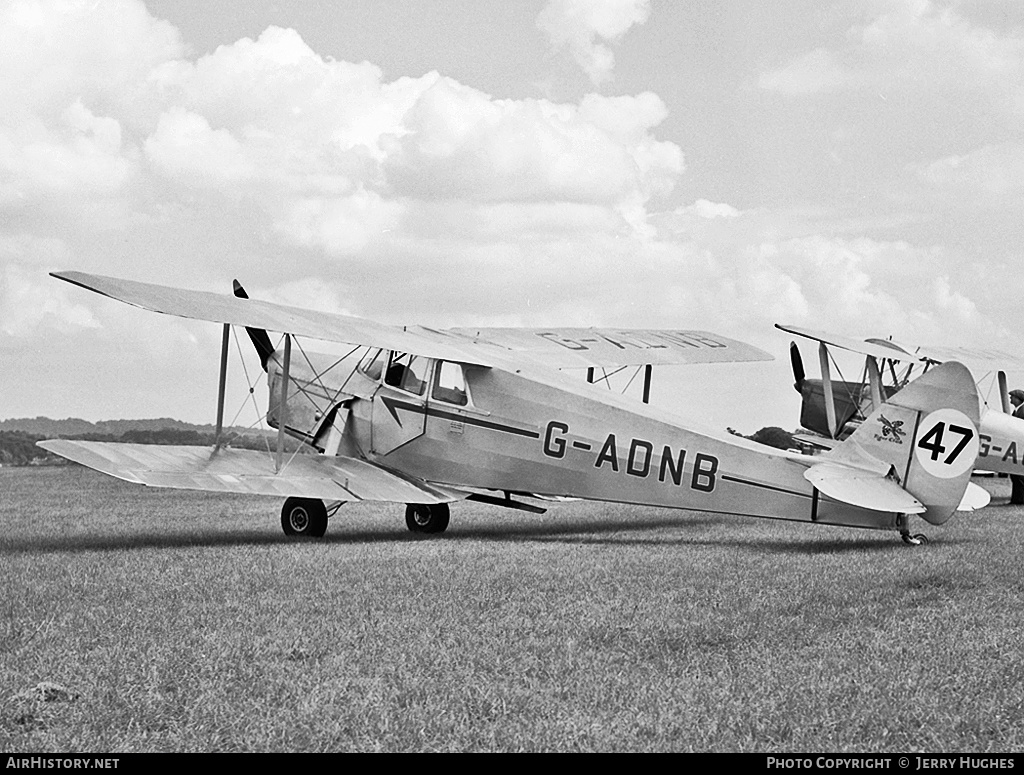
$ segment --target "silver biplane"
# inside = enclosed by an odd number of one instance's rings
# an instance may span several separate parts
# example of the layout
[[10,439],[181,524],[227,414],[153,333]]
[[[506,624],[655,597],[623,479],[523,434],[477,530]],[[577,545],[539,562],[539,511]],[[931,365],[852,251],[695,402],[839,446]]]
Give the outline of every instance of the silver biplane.
[[[694,430],[666,411],[582,381],[562,370],[587,368],[591,383],[596,369],[643,367],[646,402],[653,365],[769,360],[772,356],[749,345],[702,331],[587,329],[452,329],[406,328],[253,300],[236,284],[235,295],[191,291],[77,272],[54,273],[54,277],[150,311],[220,323],[223,327],[216,443],[213,447],[163,446],[56,439],[38,443],[45,449],[120,479],[151,486],[286,496],[280,519],[288,535],[321,536],[342,502],[363,500],[405,503],[407,528],[418,533],[441,533],[448,527],[451,503],[468,500],[539,512],[535,499],[575,498],[898,531],[907,543],[921,542],[909,529],[912,514],[939,526],[961,505],[979,447],[977,391],[967,369],[954,361],[936,367],[879,406],[850,437],[825,456],[812,457],[768,447],[728,434]],[[222,440],[228,344],[232,326],[245,327],[267,372],[270,398],[265,420],[277,431],[276,452],[232,448]],[[300,338],[351,345],[351,357],[324,356],[305,351]],[[305,453],[285,454],[285,436],[300,440]],[[283,344],[274,347],[267,331],[283,334]],[[885,423],[898,423],[899,433],[884,434]],[[937,454],[937,438],[950,442]]]
[[[1024,419],[1013,416],[1007,389],[1006,368],[1024,371],[1024,360],[1009,353],[991,349],[970,349],[943,347],[914,347],[902,345],[887,339],[873,338],[864,340],[793,326],[777,324],[778,329],[819,343],[820,379],[807,378],[797,343],[791,343],[791,354],[796,390],[801,393],[802,401],[800,420],[802,427],[816,435],[801,439],[829,448],[852,433],[882,401],[891,397],[914,378],[916,368],[921,374],[943,362],[955,360],[969,366],[979,389],[979,449],[977,467],[990,472],[1024,475]],[[829,346],[864,356],[864,367],[859,380],[853,381],[833,378],[832,371],[835,362],[828,350]],[[982,398],[981,382],[990,378],[998,395],[998,404]]]

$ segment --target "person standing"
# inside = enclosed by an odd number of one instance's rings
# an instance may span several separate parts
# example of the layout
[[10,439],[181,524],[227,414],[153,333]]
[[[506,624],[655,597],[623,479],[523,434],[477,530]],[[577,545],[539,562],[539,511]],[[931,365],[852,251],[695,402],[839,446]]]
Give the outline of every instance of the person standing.
[[[1024,475],[1011,474],[1011,492],[1010,505],[1024,505]],[[1014,408],[1012,413],[1014,417],[1024,419],[1024,390],[1016,389],[1009,392],[1009,399]]]

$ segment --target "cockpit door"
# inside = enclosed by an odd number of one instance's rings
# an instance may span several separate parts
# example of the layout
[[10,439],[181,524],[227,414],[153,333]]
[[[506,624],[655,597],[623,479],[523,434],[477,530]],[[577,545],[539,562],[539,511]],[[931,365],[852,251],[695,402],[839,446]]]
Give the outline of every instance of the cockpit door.
[[383,379],[373,398],[371,426],[371,442],[372,452],[378,455],[386,455],[424,434],[426,426],[426,396],[431,377],[432,363],[430,359],[402,353],[392,352],[389,356]]

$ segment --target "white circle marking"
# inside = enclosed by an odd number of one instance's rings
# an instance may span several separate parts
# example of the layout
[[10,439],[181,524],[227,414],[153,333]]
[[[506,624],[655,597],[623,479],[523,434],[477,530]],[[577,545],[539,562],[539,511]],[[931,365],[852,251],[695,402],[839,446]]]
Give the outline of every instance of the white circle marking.
[[922,422],[915,443],[914,453],[918,462],[930,475],[944,479],[954,478],[973,468],[979,449],[979,435],[976,426],[963,412],[950,408],[943,408],[929,413]]

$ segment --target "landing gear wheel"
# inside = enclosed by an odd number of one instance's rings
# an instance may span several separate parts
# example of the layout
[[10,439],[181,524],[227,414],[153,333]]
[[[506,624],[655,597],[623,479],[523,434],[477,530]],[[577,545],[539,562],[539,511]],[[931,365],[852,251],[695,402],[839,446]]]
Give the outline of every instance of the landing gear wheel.
[[909,533],[901,533],[901,537],[904,542],[909,545],[915,546],[928,543],[927,535],[921,534],[910,535]]
[[281,522],[284,533],[289,536],[316,537],[322,537],[326,531],[328,515],[323,501],[315,499],[290,497],[286,500],[281,513]]
[[432,534],[444,532],[449,525],[450,511],[448,504],[442,503],[440,504],[408,504],[406,511],[406,523],[409,530],[418,533]]

